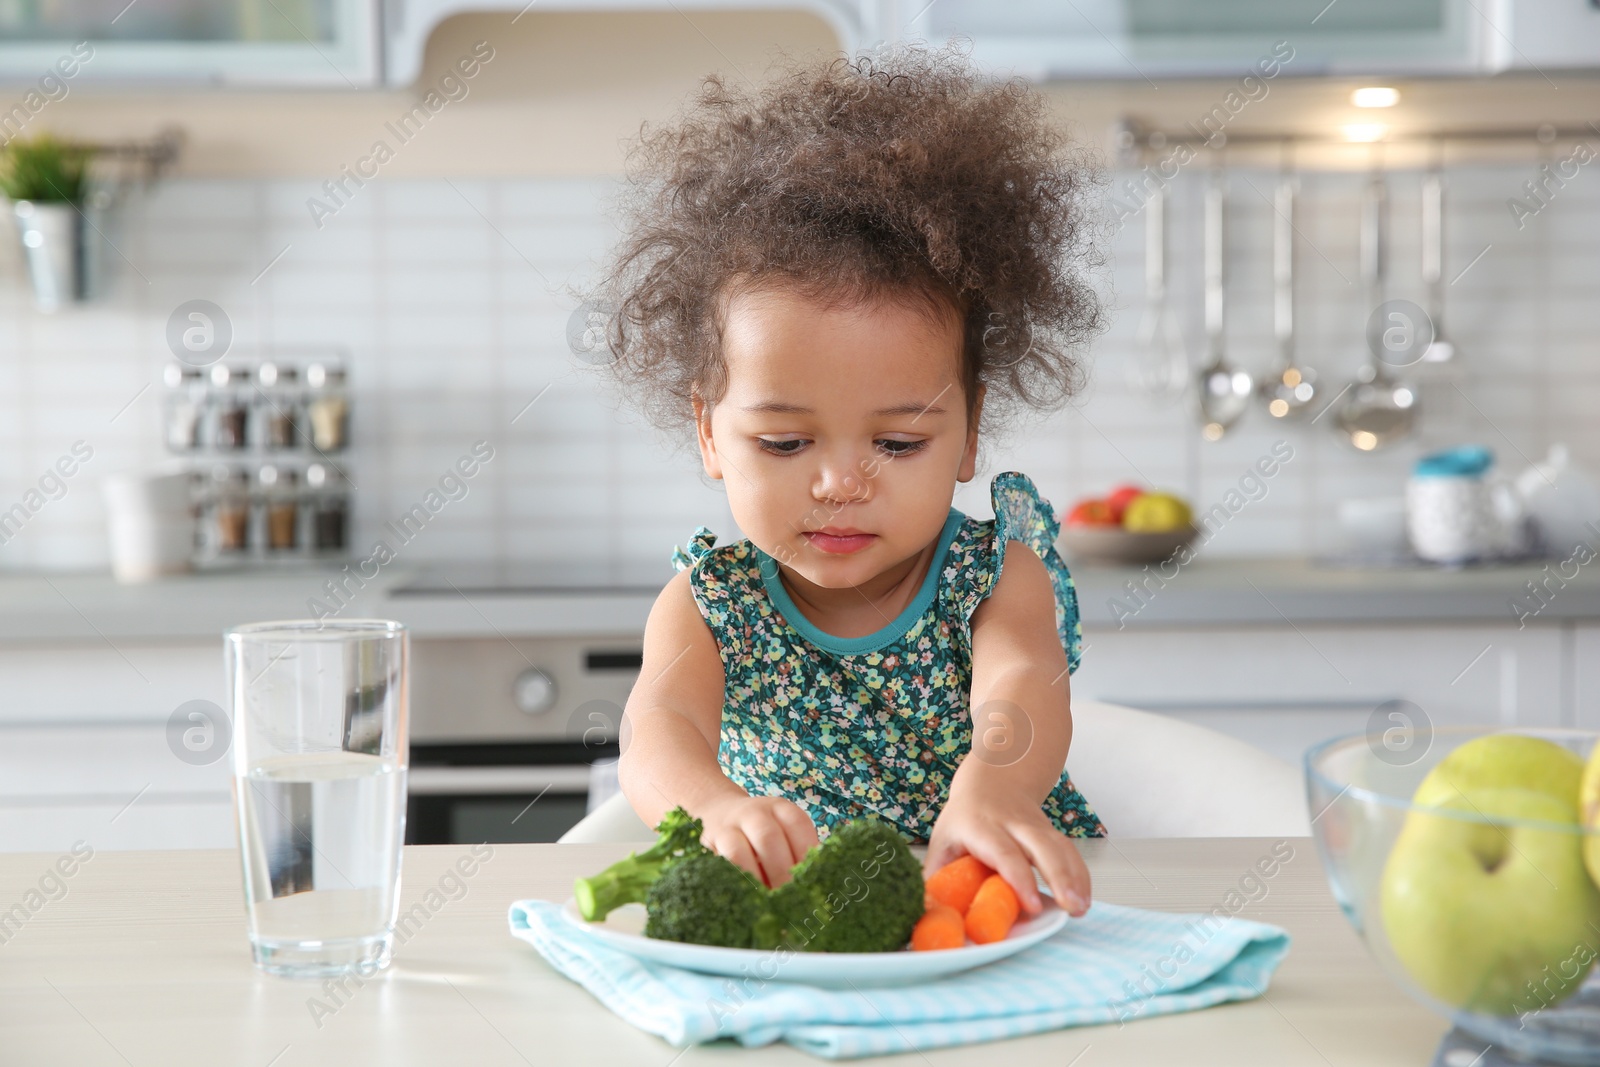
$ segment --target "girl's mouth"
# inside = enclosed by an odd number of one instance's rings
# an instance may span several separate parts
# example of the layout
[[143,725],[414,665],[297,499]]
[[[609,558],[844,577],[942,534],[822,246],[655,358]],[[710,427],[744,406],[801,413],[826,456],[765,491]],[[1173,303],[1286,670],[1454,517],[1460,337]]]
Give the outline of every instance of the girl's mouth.
[[817,531],[806,531],[803,535],[812,546],[823,552],[831,554],[851,554],[866,548],[876,539],[877,535],[850,529],[825,528]]

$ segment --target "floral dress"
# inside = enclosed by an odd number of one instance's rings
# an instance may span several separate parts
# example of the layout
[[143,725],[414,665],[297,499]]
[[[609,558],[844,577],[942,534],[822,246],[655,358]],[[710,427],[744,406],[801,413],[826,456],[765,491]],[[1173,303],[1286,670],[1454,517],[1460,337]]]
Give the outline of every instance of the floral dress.
[[[718,760],[728,777],[752,795],[784,796],[806,810],[824,838],[832,827],[870,813],[891,822],[915,842],[925,842],[948,796],[953,775],[970,748],[971,616],[999,580],[1007,541],[1021,541],[1044,560],[1055,591],[1057,628],[1072,671],[1078,666],[1082,644],[1075,589],[1070,574],[1053,546],[1060,525],[1028,477],[1007,472],[992,481],[995,520],[975,520],[952,508],[940,535],[938,554],[912,603],[886,627],[865,637],[839,638],[820,631],[796,609],[779,576],[779,564],[747,540],[716,548],[714,535],[702,526],[672,560],[679,569],[690,568],[693,596],[716,641],[726,678]],[[1073,836],[1104,836],[1102,823],[1064,772],[1041,806],[1060,831]]]

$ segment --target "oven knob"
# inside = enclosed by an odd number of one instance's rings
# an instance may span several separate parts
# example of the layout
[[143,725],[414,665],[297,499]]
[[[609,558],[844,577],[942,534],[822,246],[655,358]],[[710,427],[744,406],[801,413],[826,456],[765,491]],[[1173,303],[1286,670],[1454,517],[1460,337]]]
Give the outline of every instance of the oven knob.
[[518,675],[513,684],[513,700],[520,710],[531,715],[547,712],[555,705],[557,697],[557,685],[551,677],[538,668],[529,668]]

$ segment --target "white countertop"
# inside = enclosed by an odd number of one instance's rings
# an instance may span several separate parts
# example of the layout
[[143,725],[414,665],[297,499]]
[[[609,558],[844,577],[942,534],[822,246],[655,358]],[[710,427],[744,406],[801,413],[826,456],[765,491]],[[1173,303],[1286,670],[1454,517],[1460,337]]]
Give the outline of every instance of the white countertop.
[[[278,979],[255,971],[246,945],[238,860],[234,851],[96,853],[68,882],[68,895],[45,905],[0,947],[0,1060],[18,1064],[292,1067],[469,1064],[480,1067],[571,1064],[661,1067],[717,1063],[814,1065],[820,1062],[784,1044],[749,1050],[722,1044],[679,1050],[619,1019],[507,931],[506,908],[517,898],[566,899],[575,876],[601,869],[629,849],[624,845],[499,845],[454,900],[445,900],[397,952],[391,969],[348,995],[333,1015],[314,1015],[307,1003],[324,995],[321,982]],[[991,1044],[860,1061],[938,1066],[1003,1061],[1011,1067],[1250,1064],[1382,1067],[1427,1064],[1446,1026],[1386,980],[1335,906],[1310,839],[1293,839],[1294,857],[1280,868],[1267,894],[1239,914],[1287,927],[1293,945],[1264,999],[1110,1026],[1068,1029]],[[1213,909],[1273,843],[1268,839],[1084,841],[1098,900],[1182,911]],[[464,846],[407,847],[401,910],[414,906],[465,851]],[[56,858],[51,854],[0,855],[0,903],[22,900]]]
[[[1295,560],[1238,560],[1198,561],[1165,579],[1154,569],[1074,566],[1084,625],[1143,627],[1210,625],[1309,625],[1370,622],[1519,624],[1514,602],[1528,597],[1526,583],[1544,578],[1543,564],[1449,570],[1414,568],[1342,568]],[[330,602],[323,585],[341,573],[335,567],[196,573],[137,585],[120,585],[104,573],[37,573],[0,575],[0,643],[94,640],[182,640],[213,637],[239,622],[312,616],[312,599]],[[641,633],[654,597],[638,591],[602,595],[472,591],[396,596],[393,591],[416,573],[398,566],[383,571],[354,595],[340,617],[373,616],[402,620],[419,637],[597,635]],[[1527,622],[1531,627],[1600,618],[1600,579],[1581,571],[1562,588],[1552,579],[1548,606]],[[1129,583],[1144,591],[1146,604],[1140,608]]]
[[[124,586],[105,573],[7,575],[0,578],[0,643],[116,639],[171,640],[212,639],[228,628],[244,622],[314,617],[313,599],[333,606],[324,584],[340,575],[339,568],[305,568],[197,573]],[[418,637],[601,635],[641,633],[654,597],[637,593],[609,595],[516,595],[475,592],[421,596],[395,596],[392,591],[412,578],[411,569],[388,569],[351,594],[340,618],[379,617],[400,620]]]

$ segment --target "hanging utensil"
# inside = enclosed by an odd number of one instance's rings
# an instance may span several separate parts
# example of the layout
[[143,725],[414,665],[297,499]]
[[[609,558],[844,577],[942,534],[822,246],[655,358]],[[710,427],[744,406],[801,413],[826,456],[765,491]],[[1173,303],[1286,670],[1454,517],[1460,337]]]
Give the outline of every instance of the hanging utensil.
[[1454,344],[1445,337],[1443,313],[1444,285],[1442,280],[1443,262],[1443,197],[1441,169],[1436,155],[1433,166],[1423,180],[1421,193],[1422,215],[1422,278],[1428,289],[1428,314],[1432,322],[1433,338],[1422,357],[1425,362],[1443,363],[1452,360],[1455,354]]
[[1384,300],[1386,247],[1385,232],[1387,197],[1386,183],[1381,171],[1375,171],[1368,183],[1363,205],[1361,237],[1361,270],[1371,308],[1365,335],[1370,358],[1344,394],[1335,415],[1334,425],[1358,450],[1371,451],[1383,448],[1411,434],[1418,410],[1415,390],[1392,377],[1385,362],[1385,334],[1390,328]]
[[1295,177],[1286,166],[1281,172],[1274,200],[1274,331],[1280,357],[1280,368],[1276,375],[1263,380],[1259,389],[1270,416],[1281,419],[1290,419],[1304,415],[1317,396],[1315,371],[1296,364],[1294,309],[1294,220]]
[[1226,272],[1225,190],[1221,168],[1213,167],[1205,193],[1205,322],[1207,338],[1207,361],[1198,373],[1199,407],[1202,420],[1202,436],[1211,441],[1219,440],[1246,411],[1252,392],[1251,375],[1228,362],[1225,352],[1225,302]]
[[1166,276],[1166,216],[1168,193],[1164,186],[1156,190],[1145,203],[1145,307],[1137,335],[1138,350],[1130,364],[1130,385],[1157,401],[1175,401],[1188,387],[1188,360],[1179,328],[1168,307]]

